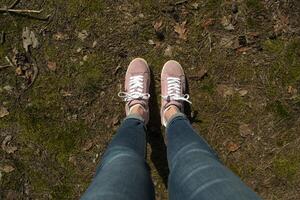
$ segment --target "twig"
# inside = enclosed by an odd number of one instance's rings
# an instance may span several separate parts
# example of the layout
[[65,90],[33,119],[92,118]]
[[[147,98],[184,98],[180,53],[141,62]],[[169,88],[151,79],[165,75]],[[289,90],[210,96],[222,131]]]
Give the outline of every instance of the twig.
[[44,10],[36,10],[20,9],[12,9],[5,7],[4,8],[0,8],[0,12],[4,12],[19,13],[40,13]]
[[11,66],[13,67],[14,65],[11,60],[10,60],[8,56],[5,57],[5,58],[10,65]]
[[176,5],[182,4],[187,2],[189,0],[180,0],[176,2],[173,4]]
[[10,65],[3,65],[5,66],[0,66],[0,70],[10,67],[12,66]]

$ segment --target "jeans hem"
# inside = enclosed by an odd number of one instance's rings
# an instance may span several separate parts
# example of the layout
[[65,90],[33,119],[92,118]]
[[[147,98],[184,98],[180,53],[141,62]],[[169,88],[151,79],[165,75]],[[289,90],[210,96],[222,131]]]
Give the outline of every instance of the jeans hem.
[[145,121],[141,116],[134,114],[129,114],[124,120],[124,121],[128,119],[135,119],[140,121],[144,123],[145,123]]
[[168,129],[171,124],[176,120],[179,118],[187,120],[187,118],[185,114],[181,113],[176,113],[178,114],[173,115],[168,121],[166,124],[166,128]]

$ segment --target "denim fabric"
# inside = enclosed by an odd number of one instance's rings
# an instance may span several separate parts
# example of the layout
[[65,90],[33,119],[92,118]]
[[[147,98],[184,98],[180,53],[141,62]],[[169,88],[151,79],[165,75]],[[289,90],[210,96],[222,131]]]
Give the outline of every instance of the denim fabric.
[[148,167],[145,161],[146,147],[146,133],[144,123],[137,118],[131,117],[124,120],[116,135],[110,144],[102,159],[101,163],[98,168],[93,181],[81,199],[84,200],[151,200],[155,199],[155,194]]
[[181,116],[173,118],[168,124],[167,131],[168,145],[167,143],[168,162],[170,170],[169,181],[169,199],[172,200],[256,200],[261,199],[250,189],[234,174],[220,162],[216,154],[206,142],[206,141],[195,132],[186,118]]
[[[170,120],[167,127],[167,131],[168,147],[167,152],[170,171],[169,180],[169,200],[256,200],[261,199],[250,189],[234,174],[221,163],[216,154],[206,142],[206,141],[195,132],[186,118],[182,115],[178,115]],[[124,121],[108,148],[97,170],[96,175],[92,183],[82,197],[82,200],[153,200],[155,195],[148,167],[145,161],[146,145],[146,134],[144,124],[139,118],[132,116],[124,120]]]

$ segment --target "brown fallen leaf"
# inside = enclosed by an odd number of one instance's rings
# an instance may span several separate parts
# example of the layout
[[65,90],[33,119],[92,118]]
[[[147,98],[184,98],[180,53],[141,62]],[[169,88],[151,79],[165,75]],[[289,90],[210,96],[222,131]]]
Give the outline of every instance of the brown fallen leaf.
[[248,94],[248,91],[244,89],[240,90],[239,91],[240,96],[244,97],[244,96]]
[[229,152],[233,152],[237,151],[240,147],[240,145],[235,143],[231,141],[227,143],[226,147]]
[[225,30],[229,30],[230,31],[235,29],[232,23],[231,22],[232,17],[230,15],[228,16],[223,16],[221,20],[221,24],[222,24]]
[[225,98],[229,96],[232,96],[234,93],[234,89],[233,87],[222,84],[221,84],[217,86],[217,91],[219,95],[224,97]]
[[200,71],[199,71],[193,75],[188,77],[191,79],[194,80],[200,80],[205,76],[207,75],[207,70],[203,68],[201,68]]
[[243,53],[248,51],[252,49],[252,47],[239,47],[241,48],[237,48],[236,51],[239,53]]
[[84,151],[89,151],[93,146],[93,142],[94,141],[90,140],[86,142],[83,148]]
[[22,68],[21,67],[17,67],[15,70],[16,75],[18,76],[22,76],[23,74]]
[[0,118],[2,118],[8,115],[9,115],[9,111],[7,110],[8,109],[0,105]]
[[6,152],[9,154],[14,153],[17,149],[18,148],[10,145],[10,144],[12,137],[13,136],[9,135],[7,136],[6,136],[1,145],[1,148]]
[[7,173],[9,173],[15,170],[16,169],[12,166],[7,164],[3,165],[0,165],[0,171]]
[[27,27],[26,26],[23,30],[22,34],[23,42],[23,46],[26,52],[30,51],[29,50],[30,45],[33,48],[37,48],[39,45],[39,43],[36,37],[34,32],[32,31]]
[[178,35],[179,38],[183,40],[187,40],[187,31],[188,33],[186,26],[187,21],[185,21],[181,23],[176,23],[175,27],[174,25],[174,30]]
[[88,30],[82,30],[82,31],[78,33],[78,38],[82,41],[84,41],[89,35],[90,34],[86,31]]
[[164,52],[164,56],[167,57],[172,57],[173,55],[173,47],[169,45],[168,45]]
[[242,137],[246,137],[250,135],[253,135],[253,133],[249,125],[250,124],[244,124],[244,123],[240,125],[239,128],[239,132]]
[[48,62],[47,66],[49,70],[54,71],[57,69],[57,65],[56,62],[54,62],[48,61]]
[[293,95],[297,94],[298,91],[296,91],[298,90],[292,87],[293,86],[288,86],[288,93]]
[[210,26],[214,25],[215,21],[215,19],[213,18],[209,18],[207,19],[203,21],[202,20],[201,26],[204,28],[208,28]]
[[58,41],[66,40],[69,39],[68,35],[64,33],[60,32],[57,32],[57,33],[53,35],[53,38]]
[[153,26],[156,32],[159,32],[162,27],[163,23],[163,22],[161,19],[157,21],[153,24]]

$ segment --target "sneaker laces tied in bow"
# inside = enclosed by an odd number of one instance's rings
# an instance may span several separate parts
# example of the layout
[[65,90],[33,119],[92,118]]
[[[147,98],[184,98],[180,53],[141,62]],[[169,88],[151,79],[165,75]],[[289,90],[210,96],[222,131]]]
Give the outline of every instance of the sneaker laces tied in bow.
[[150,98],[150,94],[148,93],[143,93],[144,88],[144,84],[143,79],[144,81],[144,76],[142,75],[139,75],[135,76],[131,76],[129,80],[128,91],[129,92],[120,92],[119,91],[118,96],[124,99],[124,101],[128,102],[129,101],[140,99],[146,100]]
[[179,101],[184,101],[189,103],[192,104],[192,102],[188,100],[190,95],[186,94],[182,96],[181,95],[181,82],[180,78],[172,77],[168,77],[167,80],[167,89],[168,91],[166,96],[162,96],[163,99],[167,101],[172,101],[170,100]]

